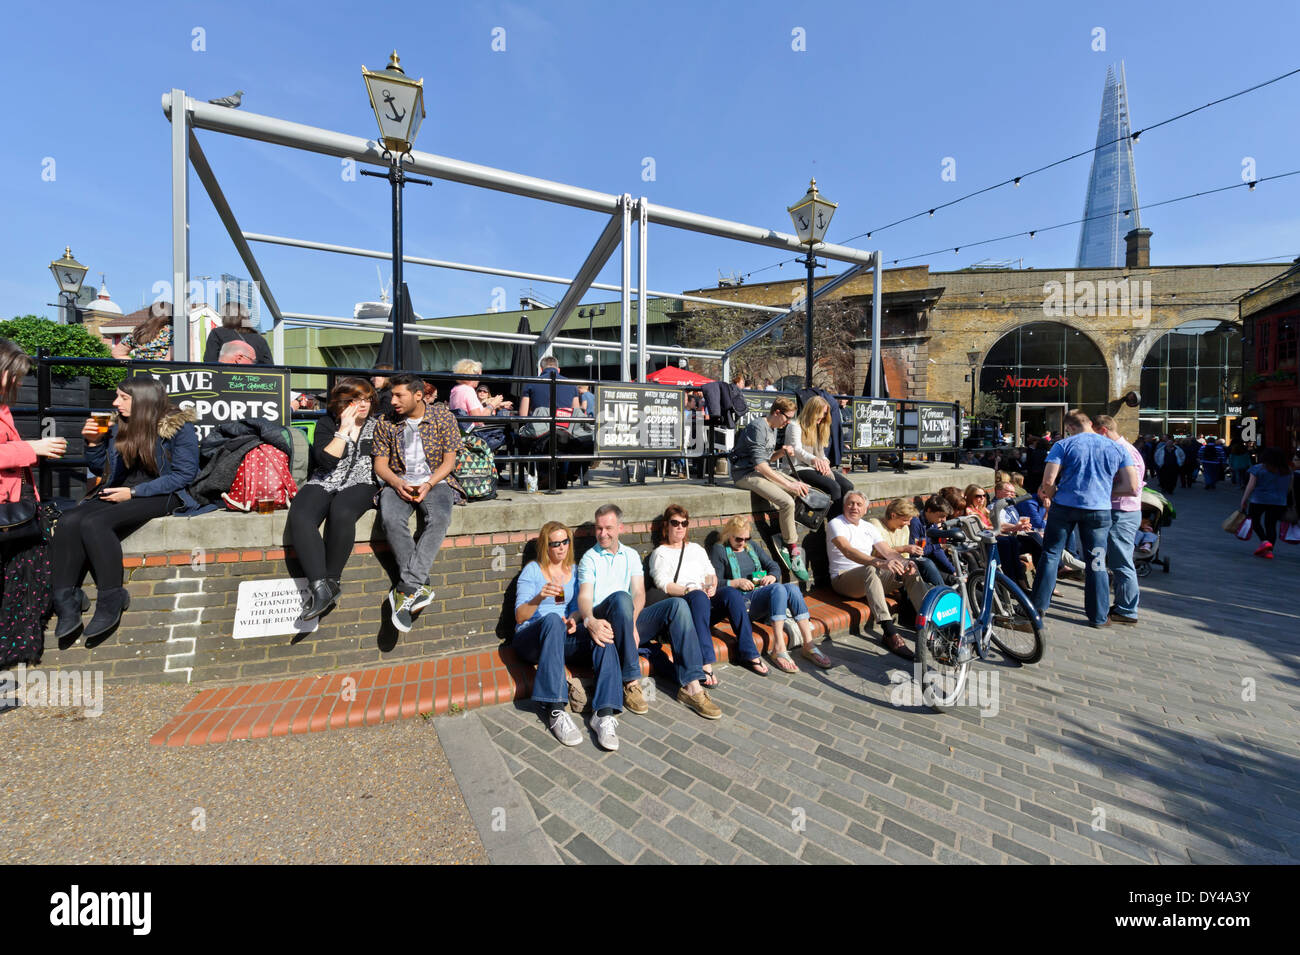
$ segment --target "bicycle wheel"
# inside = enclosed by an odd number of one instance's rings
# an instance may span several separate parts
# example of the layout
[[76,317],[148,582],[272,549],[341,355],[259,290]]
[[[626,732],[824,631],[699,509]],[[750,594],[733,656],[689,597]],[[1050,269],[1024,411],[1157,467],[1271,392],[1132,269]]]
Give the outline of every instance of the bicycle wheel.
[[959,621],[938,628],[928,621],[917,633],[915,658],[924,702],[938,712],[945,712],[960,702],[965,689],[971,661],[957,662],[961,638],[961,626]]
[[[1040,616],[1022,589],[999,570],[993,590],[993,596],[991,640],[1005,656],[1022,663],[1035,663],[1041,659],[1045,648],[1045,632]],[[985,580],[984,572],[972,578],[969,584],[976,616],[981,615]]]

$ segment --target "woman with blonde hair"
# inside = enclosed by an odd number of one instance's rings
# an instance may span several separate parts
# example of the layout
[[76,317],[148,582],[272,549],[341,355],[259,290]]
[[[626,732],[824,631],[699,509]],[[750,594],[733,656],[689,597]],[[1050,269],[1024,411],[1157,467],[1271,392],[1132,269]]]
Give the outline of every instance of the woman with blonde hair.
[[988,495],[984,488],[976,484],[969,484],[964,491],[964,497],[966,505],[966,513],[978,517],[984,529],[992,529],[991,518],[987,507]]
[[476,417],[491,417],[500,409],[510,410],[512,403],[499,396],[490,396],[486,402],[480,400],[477,393],[482,367],[481,362],[466,358],[458,361],[453,368],[453,374],[457,375],[457,384],[452,388],[449,400],[449,406],[453,412]]
[[795,463],[796,475],[799,480],[828,494],[832,502],[827,517],[832,518],[842,513],[842,496],[854,489],[854,485],[846,476],[832,468],[825,452],[830,442],[831,416],[829,405],[822,397],[814,396],[805,403],[797,418],[789,422],[785,431],[785,448]]
[[787,673],[798,672],[785,644],[785,623],[787,616],[793,615],[801,636],[801,654],[821,669],[830,668],[831,662],[814,643],[809,612],[797,583],[780,583],[778,565],[764,550],[761,541],[753,535],[752,522],[748,515],[733,515],[722,528],[721,539],[713,548],[710,557],[718,580],[725,581],[726,589],[740,593],[746,604],[749,620],[770,620],[773,633],[773,645],[769,649],[769,657],[777,668]]
[[671,597],[684,598],[690,610],[702,654],[705,678],[701,684],[709,689],[719,685],[712,666],[716,661],[711,629],[712,619],[726,615],[738,641],[738,661],[758,675],[767,677],[768,671],[754,642],[744,599],[739,592],[727,587],[719,587],[720,578],[716,575],[708,554],[703,547],[688,540],[690,519],[688,511],[679,504],[669,504],[662,517],[665,542],[653,550],[650,556],[650,570],[654,586]]
[[576,680],[566,680],[565,663],[573,659],[583,663],[590,654],[596,678],[591,724],[601,741],[615,740],[616,715],[623,707],[623,688],[619,655],[613,645],[592,650],[593,642],[584,630],[579,633],[573,532],[561,522],[549,521],[541,527],[536,542],[536,559],[525,567],[516,584],[515,615],[516,627],[510,645],[522,660],[538,665],[532,694],[550,730],[561,743],[568,746],[579,745],[583,736],[565,709],[570,702],[577,713],[585,702],[585,693]]

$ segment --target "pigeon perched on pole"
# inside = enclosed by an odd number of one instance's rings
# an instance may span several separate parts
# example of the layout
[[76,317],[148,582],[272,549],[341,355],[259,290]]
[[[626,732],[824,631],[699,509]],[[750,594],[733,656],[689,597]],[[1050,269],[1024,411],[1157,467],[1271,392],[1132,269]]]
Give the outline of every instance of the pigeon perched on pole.
[[232,108],[237,108],[241,105],[242,97],[245,91],[239,89],[237,92],[229,96],[209,100],[209,104]]

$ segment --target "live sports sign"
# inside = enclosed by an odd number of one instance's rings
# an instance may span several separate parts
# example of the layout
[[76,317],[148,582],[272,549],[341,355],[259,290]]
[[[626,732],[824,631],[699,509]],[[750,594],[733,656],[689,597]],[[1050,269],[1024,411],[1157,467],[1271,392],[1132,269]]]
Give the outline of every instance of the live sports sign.
[[1064,387],[1069,386],[1068,378],[1063,374],[1059,376],[1050,375],[1040,378],[1034,378],[1018,377],[1009,373],[1004,380],[1004,388]]

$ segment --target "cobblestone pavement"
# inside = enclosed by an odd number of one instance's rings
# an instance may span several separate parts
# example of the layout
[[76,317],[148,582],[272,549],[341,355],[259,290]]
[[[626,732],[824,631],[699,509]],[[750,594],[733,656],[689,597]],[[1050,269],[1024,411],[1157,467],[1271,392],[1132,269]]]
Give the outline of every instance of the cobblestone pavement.
[[[726,715],[712,724],[690,714],[662,681],[648,715],[620,719],[620,752],[602,753],[588,730],[581,747],[560,747],[528,705],[498,706],[469,714],[487,730],[475,758],[503,764],[532,813],[498,811],[501,832],[479,825],[491,861],[512,861],[510,841],[537,824],[565,862],[790,863],[796,862],[1289,863],[1300,861],[1300,652],[1300,613],[1296,608],[1300,547],[1279,546],[1278,558],[1267,563],[1218,527],[1237,499],[1234,491],[1207,492],[1199,487],[1177,493],[1178,520],[1164,534],[1173,572],[1145,578],[1139,626],[1091,630],[1082,619],[1082,585],[1065,579],[1049,619],[1049,647],[1043,662],[1026,668],[999,660],[976,664],[986,703],[939,715],[919,706],[891,704],[891,674],[909,667],[868,639],[849,637],[825,645],[837,668],[763,679],[734,667],[720,668],[723,685],[713,693]],[[452,755],[453,770],[461,777],[463,755]]]

